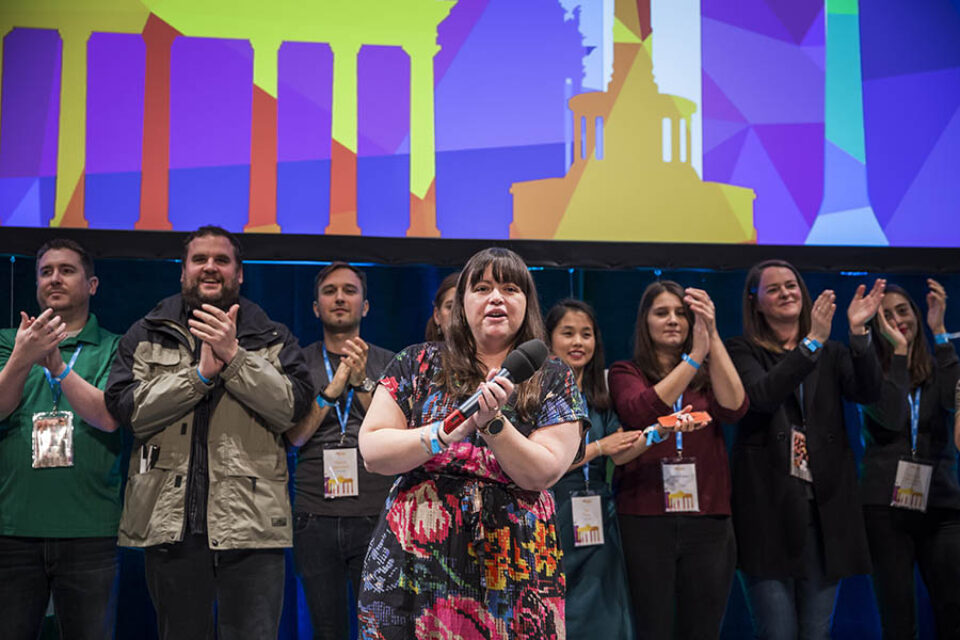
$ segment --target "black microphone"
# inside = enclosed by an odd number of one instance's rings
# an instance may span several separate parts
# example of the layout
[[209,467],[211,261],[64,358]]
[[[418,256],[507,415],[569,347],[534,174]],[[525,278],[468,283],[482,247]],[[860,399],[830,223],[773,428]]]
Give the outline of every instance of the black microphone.
[[[518,384],[530,378],[542,366],[548,355],[548,348],[542,340],[532,339],[522,344],[507,355],[497,376],[504,377]],[[447,416],[443,423],[443,432],[449,434],[478,410],[482,391],[478,390],[452,413]]]

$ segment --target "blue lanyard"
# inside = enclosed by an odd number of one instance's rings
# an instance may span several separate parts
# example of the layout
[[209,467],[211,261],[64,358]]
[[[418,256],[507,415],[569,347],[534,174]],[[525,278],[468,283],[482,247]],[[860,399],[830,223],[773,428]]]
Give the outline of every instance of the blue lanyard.
[[[334,406],[340,427],[341,436],[345,434],[348,418],[354,395],[354,390],[352,387],[347,394],[346,401],[342,410],[338,401]],[[322,345],[322,351],[328,382],[332,381],[334,376],[328,355],[325,345]]]
[[[678,457],[681,457],[683,446],[683,434],[679,431],[675,431],[676,442],[676,446]],[[683,395],[682,392],[673,405],[673,410],[675,413],[680,411],[683,407]]]
[[911,416],[911,448],[913,456],[916,457],[917,447],[920,401],[922,389],[918,387],[912,398],[908,392],[907,399],[910,406]]
[[[585,485],[589,488],[589,461],[582,466],[582,468],[585,481]],[[588,445],[590,441],[589,436],[589,431],[585,435],[585,446]]]
[[78,342],[77,347],[59,380],[54,379],[50,371],[45,367],[42,367],[47,381],[53,396],[53,406],[55,412],[62,392],[61,384],[60,382],[73,368],[82,349],[83,345]]

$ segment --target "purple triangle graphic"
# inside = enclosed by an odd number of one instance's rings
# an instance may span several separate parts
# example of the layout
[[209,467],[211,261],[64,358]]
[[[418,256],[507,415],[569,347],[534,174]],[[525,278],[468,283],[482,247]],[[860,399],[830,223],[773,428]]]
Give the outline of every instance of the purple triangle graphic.
[[811,224],[816,217],[822,199],[823,188],[824,128],[823,123],[799,123],[797,124],[755,125],[754,128],[778,173],[807,222]]
[[702,88],[703,94],[702,99],[704,119],[714,119],[746,123],[748,121],[708,73],[704,72],[702,76]]
[[797,43],[801,43],[817,17],[822,12],[824,0],[768,0],[768,5],[775,15],[776,14],[786,30],[790,33],[793,41]]
[[710,18],[740,28],[781,40],[792,40],[792,36],[764,0],[740,0],[733,2],[726,0],[703,0],[701,11],[702,18]]
[[745,127],[741,127],[739,132],[720,144],[715,146],[704,154],[704,179],[717,182],[729,183],[731,179],[749,130]]

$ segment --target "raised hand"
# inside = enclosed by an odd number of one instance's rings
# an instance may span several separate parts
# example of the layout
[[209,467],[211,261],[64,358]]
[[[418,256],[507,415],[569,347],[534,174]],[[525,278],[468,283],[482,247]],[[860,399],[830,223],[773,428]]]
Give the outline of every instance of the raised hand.
[[908,350],[908,343],[906,338],[896,326],[891,325],[882,311],[880,311],[877,316],[880,333],[894,348],[895,355],[906,355]]
[[811,327],[809,337],[823,344],[829,338],[831,331],[833,317],[836,310],[836,306],[835,301],[836,297],[834,291],[827,289],[822,292],[814,302],[811,311]]
[[191,334],[210,345],[215,356],[225,364],[231,362],[238,350],[238,342],[236,336],[236,321],[239,305],[235,304],[226,312],[210,304],[203,304],[201,308],[193,311],[194,318],[189,319],[188,323]]
[[344,343],[345,357],[341,360],[341,364],[345,362],[349,369],[349,384],[353,386],[359,386],[366,377],[366,368],[369,346],[359,336],[348,340]]
[[861,284],[857,289],[848,307],[847,313],[851,333],[861,335],[866,333],[866,323],[870,321],[877,312],[882,301],[885,288],[886,280],[877,278],[869,293],[865,295],[866,287]]
[[934,335],[940,334],[946,332],[944,321],[947,295],[943,286],[938,282],[932,279],[928,279],[927,283],[930,289],[926,296],[927,310],[927,323]]
[[59,355],[58,345],[66,336],[66,326],[59,315],[54,315],[53,309],[47,309],[35,318],[31,318],[25,312],[20,311],[21,321],[16,334],[14,346],[11,358],[22,358],[22,362],[43,365],[46,357],[54,350]]
[[717,332],[715,306],[708,293],[701,289],[691,287],[685,289],[684,301],[698,317],[698,321],[702,318],[711,337]]

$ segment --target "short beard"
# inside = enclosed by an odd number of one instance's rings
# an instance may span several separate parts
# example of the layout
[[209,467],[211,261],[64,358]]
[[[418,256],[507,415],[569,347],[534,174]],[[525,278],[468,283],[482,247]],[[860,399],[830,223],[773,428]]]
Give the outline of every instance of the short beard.
[[199,309],[204,304],[210,304],[224,311],[228,311],[230,307],[238,301],[239,297],[239,286],[235,284],[224,282],[221,291],[221,295],[211,298],[204,298],[199,295],[199,281],[191,285],[183,285],[181,294],[188,307],[194,309]]

